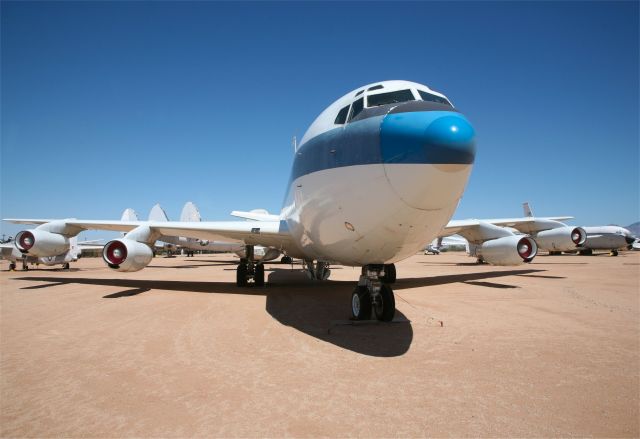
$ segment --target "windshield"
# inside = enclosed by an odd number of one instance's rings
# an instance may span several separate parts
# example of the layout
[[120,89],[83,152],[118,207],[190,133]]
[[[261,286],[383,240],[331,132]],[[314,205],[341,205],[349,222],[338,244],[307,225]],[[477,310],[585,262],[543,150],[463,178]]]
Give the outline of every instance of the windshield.
[[412,90],[402,90],[372,95],[367,96],[368,107],[374,107],[394,103],[410,101],[416,100],[415,99],[411,91]]
[[423,100],[426,101],[435,102],[451,106],[450,102],[443,98],[439,96],[420,90],[418,90],[418,92]]

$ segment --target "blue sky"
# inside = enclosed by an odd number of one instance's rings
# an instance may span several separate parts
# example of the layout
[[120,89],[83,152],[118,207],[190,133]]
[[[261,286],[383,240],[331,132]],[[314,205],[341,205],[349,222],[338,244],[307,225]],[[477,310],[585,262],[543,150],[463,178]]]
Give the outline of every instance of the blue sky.
[[[455,218],[521,216],[521,202],[530,201],[537,215],[574,215],[578,225],[627,224],[640,220],[639,170],[639,2],[449,2],[369,3],[61,2],[1,2],[1,217],[73,217],[93,219],[118,218],[125,207],[133,207],[143,218],[157,201],[176,220],[185,201],[196,202],[205,220],[225,220],[232,209],[263,208],[279,212],[292,159],[291,137],[301,138],[308,125],[332,100],[361,85],[385,79],[405,79],[423,83],[447,95],[476,127],[478,152],[473,174]],[[20,227],[2,224],[0,233],[14,234]]]

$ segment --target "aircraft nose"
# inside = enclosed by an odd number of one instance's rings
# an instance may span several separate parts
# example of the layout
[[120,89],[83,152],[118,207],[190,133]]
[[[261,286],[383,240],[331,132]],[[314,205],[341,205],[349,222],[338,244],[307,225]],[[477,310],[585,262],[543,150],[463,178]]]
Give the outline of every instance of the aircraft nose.
[[475,156],[475,131],[467,119],[459,113],[452,111],[407,111],[394,113],[393,109],[382,121],[380,129],[380,148],[386,176],[396,195],[412,208],[424,210],[450,209],[461,197],[468,179]]
[[626,243],[630,245],[634,243],[636,238],[630,235],[626,235],[625,238]]
[[388,113],[382,121],[380,133],[383,163],[457,164],[472,164],[475,157],[475,131],[467,119],[460,113],[444,111],[419,111],[415,112]]

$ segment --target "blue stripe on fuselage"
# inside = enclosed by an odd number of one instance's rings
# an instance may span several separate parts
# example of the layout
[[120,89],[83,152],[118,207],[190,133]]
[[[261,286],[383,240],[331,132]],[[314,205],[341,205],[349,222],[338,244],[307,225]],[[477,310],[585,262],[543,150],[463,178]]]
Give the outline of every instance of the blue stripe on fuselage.
[[[419,111],[375,116],[352,122],[318,135],[303,144],[296,153],[292,169],[290,183],[302,176],[322,170],[358,165],[390,163],[440,164],[473,164],[475,150],[473,129],[463,116],[457,112],[437,111]],[[457,125],[455,134],[447,130],[453,125]],[[452,149],[450,142],[457,142]]]

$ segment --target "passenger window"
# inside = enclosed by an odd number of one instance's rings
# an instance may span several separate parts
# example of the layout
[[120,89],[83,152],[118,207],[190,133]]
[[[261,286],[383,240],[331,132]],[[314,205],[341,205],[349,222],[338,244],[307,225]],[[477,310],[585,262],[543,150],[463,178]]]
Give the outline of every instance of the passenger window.
[[426,101],[435,102],[451,106],[451,105],[447,100],[443,98],[429,93],[421,90],[417,90],[423,100]]
[[352,106],[351,116],[350,114],[349,121],[350,121],[358,115],[363,109],[364,105],[363,98],[360,98],[354,102]]
[[402,90],[385,93],[377,94],[368,96],[368,107],[372,107],[384,105],[394,103],[410,101],[415,100],[411,91],[412,90]]
[[350,105],[347,105],[347,106],[341,109],[338,114],[334,122],[334,124],[344,124],[347,118],[347,117],[349,110]]

